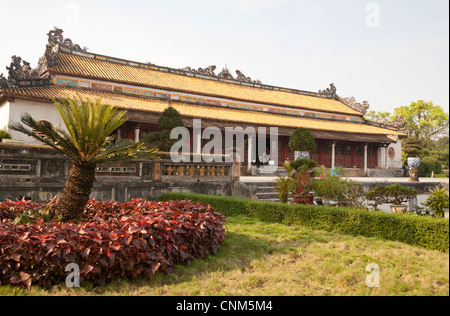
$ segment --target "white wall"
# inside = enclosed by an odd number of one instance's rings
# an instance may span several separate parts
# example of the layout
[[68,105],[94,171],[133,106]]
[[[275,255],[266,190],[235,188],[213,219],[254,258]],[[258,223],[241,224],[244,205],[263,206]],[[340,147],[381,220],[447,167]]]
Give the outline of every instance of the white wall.
[[[378,149],[378,168],[383,169],[387,168],[386,167],[386,156],[387,158],[387,164],[389,169],[401,169],[402,167],[402,149],[401,140],[398,140],[397,143],[392,143],[389,147],[385,148],[382,147]],[[395,151],[395,156],[392,160],[387,154],[387,151],[389,151],[389,148],[393,148]]]
[[[21,100],[17,99],[13,102],[10,102],[9,111],[9,125],[13,122],[20,122],[20,119],[23,114],[28,113],[36,120],[44,120],[52,123],[54,127],[59,127],[65,130],[63,121],[57,108],[51,103]],[[13,131],[9,131],[9,132],[14,140],[23,140],[27,144],[42,144],[33,138],[19,132]]]
[[4,130],[8,132],[9,117],[10,107],[10,103],[7,101],[0,105],[0,130]]
[[388,167],[390,168],[397,169],[401,169],[402,167],[402,147],[401,140],[398,140],[397,143],[395,143],[391,144],[389,148],[393,148],[395,151],[395,157],[392,159],[388,157]]

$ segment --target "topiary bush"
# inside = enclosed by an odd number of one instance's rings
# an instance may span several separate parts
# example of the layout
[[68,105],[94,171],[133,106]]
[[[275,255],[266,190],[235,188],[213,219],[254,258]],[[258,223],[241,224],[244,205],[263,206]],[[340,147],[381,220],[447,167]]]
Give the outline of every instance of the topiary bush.
[[296,130],[295,130],[291,136],[289,141],[289,145],[290,149],[294,152],[296,151],[315,152],[317,147],[316,143],[313,136],[309,130],[301,127]]
[[[206,204],[182,201],[154,202],[135,200],[126,203],[89,201],[82,219],[79,223],[46,222],[42,219],[25,224],[18,224],[13,221],[16,217],[31,210],[22,204],[17,207],[10,201],[2,203],[0,207],[2,220],[0,224],[0,284],[16,284],[30,288],[33,283],[47,288],[65,281],[65,267],[72,262],[80,266],[80,281],[88,280],[95,285],[103,285],[111,281],[123,278],[131,279],[140,276],[151,276],[160,270],[166,273],[170,273],[174,264],[189,264],[192,260],[216,253],[225,237],[225,216],[213,211],[212,207]],[[32,211],[36,212],[35,204],[29,203]]]
[[155,132],[151,132],[143,136],[143,141],[151,146],[159,148],[160,151],[164,151],[169,152],[173,145],[179,140],[174,140],[170,138],[171,131],[177,127],[183,127],[184,125],[183,119],[180,113],[176,109],[170,106],[162,112],[158,120],[159,131]]
[[3,139],[11,139],[11,135],[7,132],[3,130],[0,130],[0,141],[1,143]]
[[318,164],[313,160],[306,158],[301,158],[294,161],[290,162],[290,166],[296,171],[302,173],[311,171],[315,168],[318,167]]

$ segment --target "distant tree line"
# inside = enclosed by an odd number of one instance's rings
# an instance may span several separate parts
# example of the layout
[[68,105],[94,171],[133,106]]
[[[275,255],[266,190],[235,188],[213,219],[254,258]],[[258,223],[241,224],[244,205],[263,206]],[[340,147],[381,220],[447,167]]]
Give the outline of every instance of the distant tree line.
[[394,113],[386,112],[369,111],[366,116],[366,120],[381,123],[387,123],[395,121],[396,117],[401,117],[405,122],[405,128],[409,136],[402,141],[403,155],[403,162],[405,166],[408,157],[420,157],[422,160],[420,171],[422,177],[430,176],[433,171],[437,174],[441,173],[442,169],[449,169],[449,114],[444,111],[443,108],[430,102],[420,100],[416,102],[412,102],[409,106],[402,106],[394,109]]

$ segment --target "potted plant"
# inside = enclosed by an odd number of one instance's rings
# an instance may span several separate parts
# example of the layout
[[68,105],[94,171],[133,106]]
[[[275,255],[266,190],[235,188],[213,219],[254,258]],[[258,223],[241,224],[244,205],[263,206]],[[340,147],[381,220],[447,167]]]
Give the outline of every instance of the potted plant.
[[294,203],[309,204],[311,205],[314,204],[314,196],[310,193],[312,188],[311,183],[311,179],[313,172],[314,168],[318,167],[316,162],[308,158],[300,158],[290,163],[291,168],[297,172],[294,174],[294,178],[297,183],[297,186],[292,194],[293,195]]
[[343,200],[339,200],[339,206],[347,206],[359,209],[366,209],[365,205],[365,199],[363,191],[363,187],[361,183],[354,180],[346,179],[342,180],[345,188],[343,192]]
[[332,175],[323,168],[321,175],[316,179],[312,179],[313,182],[312,186],[316,196],[321,197],[322,203],[323,205],[332,206],[337,206],[340,200],[344,197],[344,193],[346,189],[345,181],[341,178],[337,176]]
[[434,190],[430,191],[431,195],[429,196],[424,204],[424,206],[429,208],[431,210],[435,217],[443,217],[448,218],[449,198],[449,196],[447,192],[444,188],[440,189],[441,188],[437,187]]
[[315,152],[317,146],[313,136],[309,130],[301,127],[294,131],[290,138],[289,142],[289,146],[291,150],[295,153],[295,160],[303,158],[310,158],[310,152]]
[[390,204],[391,210],[394,213],[406,213],[409,206],[402,204],[408,202],[410,199],[418,197],[417,196],[418,191],[409,187],[401,185],[397,183],[389,186],[385,186],[381,185],[370,191],[366,193],[366,199],[370,201],[374,201],[375,208],[381,204]]
[[281,204],[282,203],[288,203],[289,194],[294,191],[296,190],[298,184],[295,180],[291,175],[293,168],[291,167],[289,162],[282,163],[287,173],[287,176],[280,176],[276,179],[277,185],[273,188],[275,188],[279,196]]

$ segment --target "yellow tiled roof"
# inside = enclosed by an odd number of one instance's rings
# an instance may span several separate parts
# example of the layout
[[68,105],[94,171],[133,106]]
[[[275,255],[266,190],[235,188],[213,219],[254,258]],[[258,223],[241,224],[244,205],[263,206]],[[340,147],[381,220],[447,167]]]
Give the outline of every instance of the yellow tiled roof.
[[347,114],[362,116],[362,114],[354,110],[341,102],[337,100],[304,95],[288,92],[271,90],[197,78],[148,69],[119,64],[101,60],[63,53],[59,53],[59,65],[49,70],[56,73],[105,81],[122,83],[182,92],[253,102],[298,108],[323,112],[329,112]]
[[[401,136],[405,134],[389,130],[360,123],[335,121],[327,121],[315,119],[298,117],[293,117],[269,113],[254,112],[243,110],[173,102],[172,106],[179,111],[182,116],[193,118],[200,118],[217,121],[218,120],[239,123],[244,125],[283,127],[293,128],[304,127],[311,130],[324,131],[332,131],[348,133],[354,133],[378,135],[397,135]],[[50,87],[0,90],[0,95],[11,96],[18,96],[28,98],[43,100],[50,100],[58,98],[79,98],[94,100],[101,98],[103,104],[113,105],[126,110],[136,110],[157,113],[161,113],[170,105],[167,101],[148,99],[103,92],[65,87],[52,86]]]

